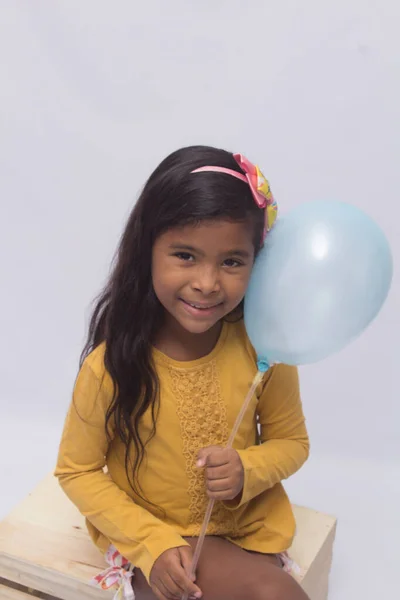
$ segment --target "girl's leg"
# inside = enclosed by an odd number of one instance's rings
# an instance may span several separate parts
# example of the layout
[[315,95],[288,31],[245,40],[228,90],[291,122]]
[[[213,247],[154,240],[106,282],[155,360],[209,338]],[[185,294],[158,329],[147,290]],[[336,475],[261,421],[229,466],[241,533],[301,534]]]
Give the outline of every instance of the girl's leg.
[[[211,536],[206,538],[199,562],[197,574],[197,584],[203,592],[203,600],[310,600],[298,583],[279,566],[276,557],[257,553],[250,553],[221,538]],[[141,572],[136,569],[134,583],[137,600],[156,600],[156,596],[152,592]],[[188,541],[194,550],[197,539],[190,538]]]

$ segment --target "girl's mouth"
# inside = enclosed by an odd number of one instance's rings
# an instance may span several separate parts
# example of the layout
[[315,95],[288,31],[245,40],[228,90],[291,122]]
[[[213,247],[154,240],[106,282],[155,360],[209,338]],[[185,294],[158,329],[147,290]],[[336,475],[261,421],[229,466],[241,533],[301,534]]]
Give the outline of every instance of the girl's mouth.
[[194,316],[209,316],[216,312],[223,304],[222,302],[212,304],[208,304],[194,303],[186,301],[181,298],[181,300],[184,306],[186,311],[190,314]]

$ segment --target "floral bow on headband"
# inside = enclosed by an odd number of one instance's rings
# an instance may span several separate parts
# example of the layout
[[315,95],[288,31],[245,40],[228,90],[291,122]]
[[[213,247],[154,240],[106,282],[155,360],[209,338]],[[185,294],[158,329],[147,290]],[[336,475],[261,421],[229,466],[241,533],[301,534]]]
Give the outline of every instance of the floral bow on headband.
[[192,173],[205,172],[219,172],[228,174],[247,183],[249,186],[254,199],[257,205],[261,209],[265,209],[265,224],[264,237],[272,229],[277,217],[277,204],[272,194],[268,180],[264,176],[258,166],[253,164],[241,154],[233,154],[234,158],[245,174],[224,167],[212,166],[201,167],[192,171]]

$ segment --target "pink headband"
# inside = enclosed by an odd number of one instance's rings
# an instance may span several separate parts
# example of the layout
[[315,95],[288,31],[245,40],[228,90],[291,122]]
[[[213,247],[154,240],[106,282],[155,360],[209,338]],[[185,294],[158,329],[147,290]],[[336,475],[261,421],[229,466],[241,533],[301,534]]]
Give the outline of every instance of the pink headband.
[[245,174],[240,173],[234,170],[228,168],[215,166],[206,166],[196,169],[191,173],[206,172],[218,172],[228,174],[248,184],[256,204],[261,209],[265,209],[265,224],[264,239],[266,234],[270,231],[276,221],[277,213],[277,205],[271,192],[269,183],[260,170],[258,166],[253,164],[241,154],[233,154],[234,158]]

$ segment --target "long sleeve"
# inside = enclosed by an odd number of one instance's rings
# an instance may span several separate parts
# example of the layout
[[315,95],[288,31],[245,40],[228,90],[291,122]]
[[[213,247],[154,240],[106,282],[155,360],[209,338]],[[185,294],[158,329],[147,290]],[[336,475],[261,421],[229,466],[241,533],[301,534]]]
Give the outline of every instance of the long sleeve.
[[86,361],[81,369],[76,382],[72,402],[67,416],[61,441],[55,474],[66,494],[93,526],[103,535],[134,565],[141,569],[148,580],[155,560],[167,549],[187,545],[183,538],[176,533],[172,528],[135,503],[124,491],[120,489],[104,471],[109,444],[105,428],[106,412],[111,400],[111,393],[104,384],[104,376],[99,378]]
[[233,509],[238,508],[293,474],[301,467],[308,457],[309,453],[309,441],[304,418],[300,396],[298,373],[297,368],[284,365],[278,365],[273,367],[267,375],[258,405],[258,416],[260,428],[260,444],[243,450],[238,450],[244,469],[245,478],[243,491],[239,501],[227,503],[227,506]]

